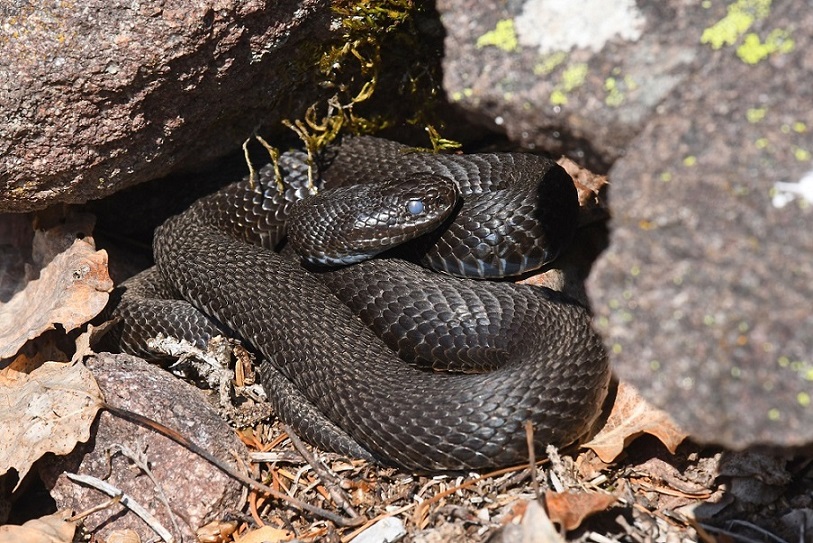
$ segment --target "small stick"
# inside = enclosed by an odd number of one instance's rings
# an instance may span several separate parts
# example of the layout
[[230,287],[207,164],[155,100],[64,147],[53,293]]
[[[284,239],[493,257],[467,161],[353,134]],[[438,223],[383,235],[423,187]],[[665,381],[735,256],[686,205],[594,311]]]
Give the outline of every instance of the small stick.
[[358,526],[365,521],[365,517],[346,518],[278,491],[264,484],[254,480],[236,471],[205,450],[174,430],[139,414],[112,406],[108,404],[102,404],[105,409],[121,417],[154,430],[168,438],[182,445],[201,457],[228,475],[251,489],[288,503],[294,507],[335,523],[337,526],[348,527]]
[[85,484],[119,500],[125,506],[138,516],[157,534],[168,543],[173,543],[175,540],[169,531],[148,511],[131,497],[112,485],[97,478],[92,476],[69,473],[65,473],[66,477],[73,481]]
[[533,426],[532,422],[529,420],[525,422],[526,440],[528,449],[529,467],[532,485],[533,490],[537,500],[540,499],[540,488],[537,475],[536,464],[534,439]]
[[283,428],[293,445],[324,483],[331,497],[351,518],[355,518],[359,516],[350,502],[349,498],[343,490],[337,486],[338,478],[318,459],[311,453],[299,438],[287,424],[283,424]]

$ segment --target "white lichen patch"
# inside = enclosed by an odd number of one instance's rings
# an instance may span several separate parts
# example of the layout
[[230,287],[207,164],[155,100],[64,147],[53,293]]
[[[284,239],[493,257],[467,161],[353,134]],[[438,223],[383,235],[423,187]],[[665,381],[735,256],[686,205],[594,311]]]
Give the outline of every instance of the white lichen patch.
[[593,51],[600,51],[608,41],[615,39],[634,41],[641,36],[645,23],[645,18],[638,9],[634,0],[586,0],[582,2],[571,2],[567,0],[527,0],[521,13],[515,20],[515,28],[520,46],[538,47],[540,54],[546,55],[558,51],[569,51],[575,48],[589,49]]
[[798,182],[775,182],[772,192],[772,203],[775,208],[782,208],[797,198],[802,198],[808,203],[813,204],[813,170],[809,170]]

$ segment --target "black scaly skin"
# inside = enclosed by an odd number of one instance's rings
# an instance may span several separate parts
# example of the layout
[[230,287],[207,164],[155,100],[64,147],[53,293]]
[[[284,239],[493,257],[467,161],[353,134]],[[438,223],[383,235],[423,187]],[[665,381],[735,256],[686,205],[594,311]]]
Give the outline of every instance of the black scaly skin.
[[[489,468],[528,461],[524,422],[532,421],[537,451],[550,443],[563,447],[582,438],[598,414],[609,376],[606,354],[584,308],[547,289],[504,282],[475,281],[437,274],[398,259],[374,259],[326,273],[307,273],[298,262],[234,238],[273,248],[279,218],[285,221],[287,204],[267,218],[272,199],[280,199],[272,185],[257,191],[240,182],[201,200],[157,230],[154,244],[155,258],[163,277],[182,297],[226,326],[263,355],[260,374],[280,417],[317,446],[421,471],[434,471]],[[505,204],[484,205],[513,224],[499,232],[517,240],[533,238],[535,262],[506,248],[487,265],[448,265],[448,271],[535,268],[554,257],[568,241],[575,224],[575,193],[553,191],[570,178],[548,160],[528,155],[479,155],[443,156],[415,153],[379,140],[361,137],[343,145],[332,165],[341,173],[344,152],[352,165],[362,155],[382,162],[384,169],[372,175],[402,178],[417,173],[445,175],[459,169],[467,179],[459,184],[465,202],[452,211],[460,221],[472,198],[466,184],[483,185],[482,175],[495,173],[500,180],[535,179],[530,196],[509,196],[514,201],[533,200],[537,207],[523,218]],[[440,253],[458,251],[459,243],[481,250],[481,243],[449,241],[453,227],[439,235]],[[295,174],[285,196],[302,198],[307,191]],[[463,222],[482,230],[497,218],[462,218]],[[465,373],[433,372],[421,368],[443,366],[444,359]],[[524,222],[537,230],[533,236],[516,232],[515,225]],[[342,177],[368,175],[345,167]],[[137,320],[127,334],[134,339],[140,330]],[[573,223],[562,227],[553,219],[565,217]],[[393,350],[418,366],[405,364]]]

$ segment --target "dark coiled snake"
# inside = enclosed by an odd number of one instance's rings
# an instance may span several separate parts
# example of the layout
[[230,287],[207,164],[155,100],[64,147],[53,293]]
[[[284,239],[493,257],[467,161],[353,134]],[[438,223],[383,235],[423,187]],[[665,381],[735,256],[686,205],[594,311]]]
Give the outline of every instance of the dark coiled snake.
[[[449,155],[418,151],[384,140],[354,137],[331,151],[322,179],[344,187],[310,196],[303,154],[284,154],[279,162],[286,184],[278,191],[272,167],[263,170],[256,189],[244,180],[204,198],[157,229],[153,246],[157,269],[146,274],[150,281],[133,284],[118,311],[124,319],[123,342],[129,346],[161,332],[176,336],[198,335],[203,340],[225,328],[255,350],[262,361],[258,372],[279,417],[303,437],[321,448],[421,471],[475,469],[517,464],[527,460],[526,421],[533,423],[535,445],[543,451],[546,444],[568,445],[581,439],[595,419],[606,392],[609,370],[600,337],[591,329],[589,311],[563,295],[544,288],[482,278],[518,275],[545,265],[569,243],[577,221],[578,202],[571,178],[551,160],[528,154]],[[273,251],[289,226],[288,242],[304,254],[306,263]],[[368,252],[408,257],[445,273],[439,273],[400,258],[366,258]],[[384,182],[349,188],[370,181]]]

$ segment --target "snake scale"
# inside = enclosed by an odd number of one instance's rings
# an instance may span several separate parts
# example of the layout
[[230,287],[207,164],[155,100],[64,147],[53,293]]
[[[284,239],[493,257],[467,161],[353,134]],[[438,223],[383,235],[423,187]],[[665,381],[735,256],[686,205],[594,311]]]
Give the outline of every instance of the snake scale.
[[[579,207],[571,178],[551,160],[528,154],[445,155],[417,151],[383,139],[350,138],[328,152],[321,178],[327,184],[350,186],[369,181],[384,181],[384,189],[370,188],[359,197],[328,199],[331,190],[309,195],[306,162],[303,153],[285,153],[279,163],[286,182],[282,191],[275,188],[273,168],[262,169],[258,188],[242,180],[202,199],[157,229],[153,246],[157,267],[130,284],[118,311],[125,321],[122,342],[141,355],[145,350],[134,345],[159,332],[205,339],[226,329],[258,353],[260,378],[280,418],[307,440],[321,448],[422,472],[487,468],[527,462],[526,421],[532,422],[538,451],[548,444],[567,445],[582,439],[597,416],[610,376],[601,338],[591,329],[588,310],[564,296],[545,288],[481,279],[522,274],[552,261],[571,240]],[[305,260],[353,263],[340,268],[304,265],[299,258],[274,251],[290,226],[289,242],[311,255]],[[372,252],[408,254],[423,266],[398,258],[363,258],[351,248],[356,243],[373,247]],[[330,234],[338,235],[340,250],[309,245]],[[390,250],[392,241],[406,244]]]

